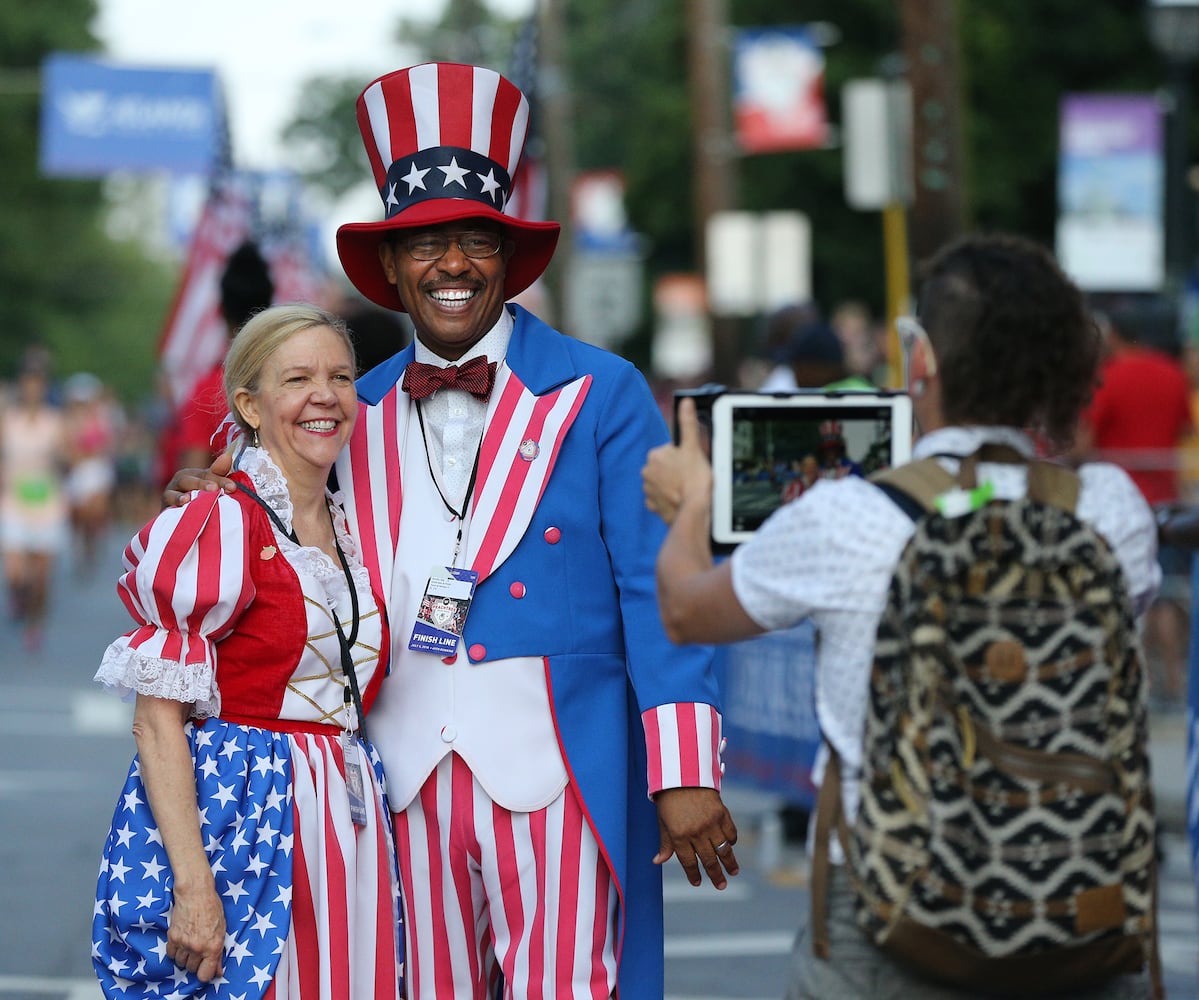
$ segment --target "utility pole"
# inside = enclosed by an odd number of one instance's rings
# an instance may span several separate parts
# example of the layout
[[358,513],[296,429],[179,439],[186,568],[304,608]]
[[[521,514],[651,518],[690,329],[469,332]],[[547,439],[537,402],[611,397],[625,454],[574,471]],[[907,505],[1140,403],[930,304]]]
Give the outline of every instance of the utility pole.
[[[706,273],[705,235],[708,221],[713,214],[735,207],[735,179],[730,116],[727,0],[687,0],[689,85],[691,98],[693,157],[695,168],[695,227],[697,256],[701,273]],[[740,354],[735,318],[710,315],[713,355],[712,376],[715,381],[727,385],[735,385]]]
[[1187,176],[1190,161],[1188,137],[1191,121],[1191,73],[1199,57],[1199,3],[1194,0],[1151,0],[1147,8],[1149,34],[1156,49],[1166,60],[1169,70],[1169,106],[1166,142],[1165,238],[1167,291],[1176,297],[1184,292],[1194,263],[1194,207]]
[[958,0],[900,0],[900,11],[902,43],[912,95],[912,135],[914,199],[909,220],[909,234],[912,256],[917,260],[926,258],[944,243],[962,233],[966,226],[965,167],[961,127],[962,109],[959,67]]
[[538,0],[539,68],[538,91],[542,134],[544,138],[548,197],[548,217],[560,223],[561,233],[554,259],[547,271],[545,279],[550,300],[549,321],[562,325],[565,317],[565,284],[570,273],[573,245],[571,192],[575,171],[570,82],[565,62],[562,0]]

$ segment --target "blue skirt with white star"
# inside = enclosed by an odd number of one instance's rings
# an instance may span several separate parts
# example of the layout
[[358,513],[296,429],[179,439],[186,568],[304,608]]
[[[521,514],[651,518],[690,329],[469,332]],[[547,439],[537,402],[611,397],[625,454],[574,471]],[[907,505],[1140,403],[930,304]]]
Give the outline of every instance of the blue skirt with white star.
[[211,718],[205,724],[185,727],[194,762],[201,834],[224,910],[226,929],[222,976],[206,984],[165,957],[172,896],[172,873],[135,758],[118,801],[102,857],[93,922],[92,958],[105,995],[111,998],[257,1000],[274,983],[274,997],[399,996],[402,973],[402,945],[398,943],[398,895],[390,821],[377,754],[354,751],[369,762],[366,826],[354,825],[349,811],[342,743],[336,735],[279,732]]
[[290,742],[286,734],[214,720],[201,727],[187,727],[195,768],[202,836],[225,912],[227,937],[223,978],[206,984],[165,957],[173,878],[140,774],[140,760],[135,757],[117,805],[101,862],[93,924],[92,959],[107,997],[260,997],[273,977],[290,924],[293,833]]

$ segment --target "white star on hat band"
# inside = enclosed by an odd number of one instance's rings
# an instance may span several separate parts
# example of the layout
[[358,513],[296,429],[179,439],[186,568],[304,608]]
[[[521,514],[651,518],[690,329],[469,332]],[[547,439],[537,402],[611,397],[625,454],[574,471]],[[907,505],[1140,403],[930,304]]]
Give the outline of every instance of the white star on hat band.
[[511,179],[506,169],[494,160],[472,150],[449,146],[438,146],[417,151],[392,163],[380,193],[384,203],[386,218],[390,218],[415,204],[432,199],[449,198],[475,200],[491,208],[503,210],[511,190]]

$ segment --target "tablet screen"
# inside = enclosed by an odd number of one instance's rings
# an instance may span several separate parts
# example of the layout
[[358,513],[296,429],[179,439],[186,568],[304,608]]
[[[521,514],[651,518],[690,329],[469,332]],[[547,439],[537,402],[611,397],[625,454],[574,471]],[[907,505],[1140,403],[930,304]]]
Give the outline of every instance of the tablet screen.
[[820,480],[866,475],[910,459],[912,436],[911,399],[904,393],[800,392],[791,395],[732,393],[719,396],[712,404],[713,518],[712,540],[719,545],[735,545],[746,540],[781,505],[797,498]]

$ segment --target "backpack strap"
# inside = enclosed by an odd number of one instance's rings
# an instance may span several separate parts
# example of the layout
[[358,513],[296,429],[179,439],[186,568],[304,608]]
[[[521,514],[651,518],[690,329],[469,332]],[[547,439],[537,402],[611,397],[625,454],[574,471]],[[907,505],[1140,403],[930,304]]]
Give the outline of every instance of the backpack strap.
[[956,479],[940,465],[936,458],[931,457],[891,468],[872,475],[869,480],[884,491],[898,506],[915,519],[921,514],[933,511],[936,498],[956,485]]
[[[1160,927],[1159,864],[1156,844],[1154,846],[1150,863],[1151,869],[1151,884],[1150,882],[1152,924],[1148,963],[1150,978],[1152,1000],[1166,1000],[1166,993],[1160,947]],[[1152,802],[1152,790],[1149,794]]]
[[1037,459],[1029,464],[1029,473],[1028,494],[1031,498],[1061,509],[1072,514],[1076,512],[1081,486],[1080,479],[1075,471],[1064,466]]
[[816,959],[827,960],[830,956],[831,948],[828,924],[830,867],[829,836],[836,829],[843,848],[847,848],[847,830],[842,806],[841,763],[839,755],[827,739],[823,742],[829,753],[820,789],[817,796],[812,862],[810,872],[810,892],[812,947]]
[[845,858],[846,865],[850,865],[851,843],[851,832],[843,810],[841,756],[826,738],[824,742],[828,757],[822,783],[817,797],[812,864],[810,870],[811,931],[814,956],[827,961],[831,953],[831,945],[828,922],[831,863],[829,852],[829,837],[835,832]]
[[1081,485],[1076,471],[1059,464],[1041,459],[1029,460],[1010,446],[997,444],[984,444],[973,454],[963,458],[958,480],[964,489],[974,488],[977,484],[977,465],[983,462],[1028,465],[1027,495],[1031,500],[1061,509],[1072,514],[1076,511]]
[[1081,484],[1076,471],[1056,463],[1037,459],[1029,460],[1011,446],[985,443],[975,452],[961,459],[959,474],[955,477],[944,469],[934,456],[877,473],[869,478],[914,520],[921,514],[933,510],[936,498],[956,486],[969,490],[977,487],[977,467],[981,462],[1028,465],[1027,495],[1032,500],[1075,513],[1080,493]]

